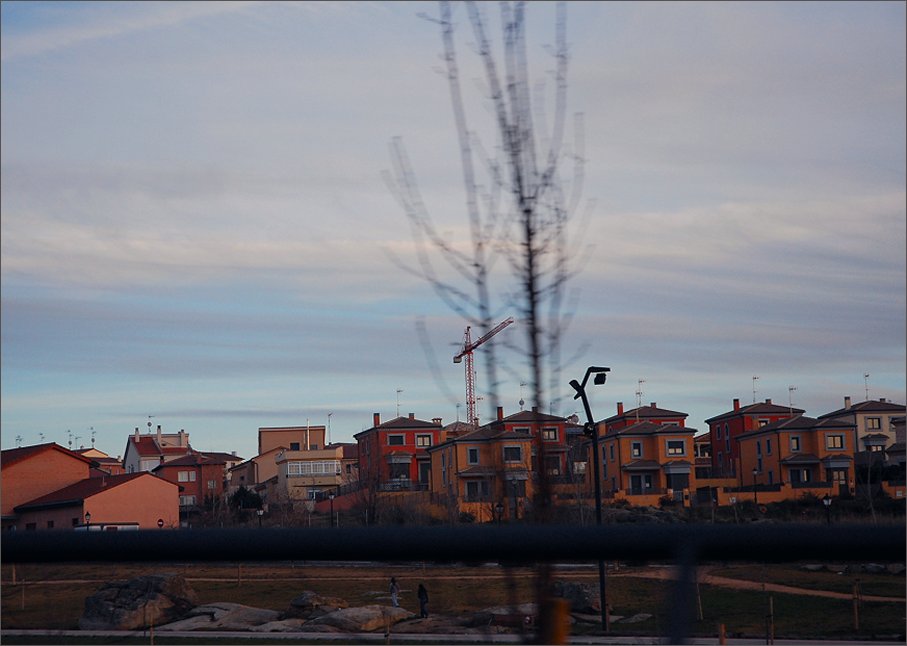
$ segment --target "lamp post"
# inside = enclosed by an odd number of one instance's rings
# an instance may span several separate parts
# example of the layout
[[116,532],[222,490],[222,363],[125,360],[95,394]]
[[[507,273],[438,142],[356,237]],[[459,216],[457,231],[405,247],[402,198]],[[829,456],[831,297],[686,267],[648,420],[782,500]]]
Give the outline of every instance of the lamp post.
[[832,503],[832,499],[827,493],[822,500],[825,509],[826,515],[826,522],[829,526],[831,523],[830,508]]
[[262,519],[264,512],[262,508],[258,508],[256,512],[258,519],[258,523],[260,529],[262,526]]
[[86,531],[90,531],[90,527],[91,513],[89,512],[85,512],[85,517]]
[[[587,420],[583,428],[584,434],[592,440],[592,455],[594,482],[596,524],[601,526],[602,522],[601,482],[599,452],[599,439],[597,426],[594,421],[585,388],[587,381],[591,375],[595,373],[594,384],[599,385],[605,384],[610,367],[588,367],[582,383],[571,379],[570,384],[576,392],[574,399],[581,398]],[[606,592],[606,574],[603,560],[599,559],[598,564],[602,630],[606,632],[610,630],[609,616]]]
[[758,505],[757,490],[756,479],[758,472],[757,468],[754,467],[752,471],[753,478],[754,494],[754,503],[757,507]]
[[330,501],[330,527],[334,528],[334,503],[335,493],[331,492],[328,496]]

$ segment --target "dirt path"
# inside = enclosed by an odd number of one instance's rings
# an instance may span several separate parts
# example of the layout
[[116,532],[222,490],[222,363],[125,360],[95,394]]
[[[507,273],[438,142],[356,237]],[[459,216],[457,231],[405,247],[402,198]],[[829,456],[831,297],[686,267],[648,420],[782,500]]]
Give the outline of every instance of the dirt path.
[[[853,599],[853,594],[847,593],[794,587],[781,584],[743,580],[719,576],[710,574],[710,568],[701,566],[698,570],[698,579],[699,583],[741,590],[767,591],[790,594],[840,599]],[[674,579],[676,571],[674,568],[652,568],[654,569],[611,573],[609,576],[621,576],[667,580]],[[861,599],[865,601],[884,602],[905,602],[905,597],[893,597],[862,594]]]

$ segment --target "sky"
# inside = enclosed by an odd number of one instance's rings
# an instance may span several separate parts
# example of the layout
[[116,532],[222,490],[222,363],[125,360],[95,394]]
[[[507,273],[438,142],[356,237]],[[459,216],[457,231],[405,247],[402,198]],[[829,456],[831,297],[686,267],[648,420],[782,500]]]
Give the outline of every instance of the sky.
[[[428,284],[402,267],[416,265],[415,245],[406,216],[381,174],[391,168],[390,141],[402,138],[428,211],[449,243],[462,249],[468,234],[459,151],[443,62],[435,2],[6,2],[0,3],[2,359],[0,440],[4,449],[50,440],[122,455],[133,428],[160,424],[165,432],[188,431],[193,448],[254,457],[259,426],[329,425],[332,441],[347,441],[372,424],[372,414],[465,420],[464,365],[452,363],[467,322],[441,302]],[[563,391],[545,394],[547,413],[583,413],[567,383],[593,365],[611,367],[608,382],[588,391],[596,420],[641,402],[688,413],[687,426],[707,431],[706,419],[755,400],[795,406],[813,417],[841,408],[845,396],[905,402],[905,251],[907,247],[904,2],[570,2],[567,10],[568,112],[581,114],[584,167],[582,214],[571,231],[579,264],[571,285],[578,295],[564,343]],[[453,10],[471,128],[486,134],[490,123],[464,6]],[[554,5],[541,1],[529,4],[527,33],[532,78],[551,87]],[[507,415],[529,399],[527,362],[502,348],[503,378],[498,395]],[[479,413],[490,420],[482,353],[477,353]],[[499,270],[493,290],[499,304],[509,277]],[[497,3],[486,3],[491,33],[497,35]],[[519,319],[498,337],[527,333]]]

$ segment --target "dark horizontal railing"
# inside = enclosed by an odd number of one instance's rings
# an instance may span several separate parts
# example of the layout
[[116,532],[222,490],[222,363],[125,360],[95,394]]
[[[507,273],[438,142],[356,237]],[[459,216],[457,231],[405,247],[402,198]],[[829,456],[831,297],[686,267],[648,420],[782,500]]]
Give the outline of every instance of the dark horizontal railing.
[[301,528],[150,530],[119,533],[80,533],[64,531],[4,532],[2,543],[3,562],[144,561],[262,561],[311,559],[330,560],[430,561],[443,562],[579,562],[622,559],[646,561],[675,559],[682,553],[697,560],[719,560],[761,562],[788,562],[819,559],[851,561],[859,554],[871,554],[874,561],[902,562],[907,544],[903,525],[723,525],[699,524],[654,526],[618,525],[589,526],[518,524],[442,527]]

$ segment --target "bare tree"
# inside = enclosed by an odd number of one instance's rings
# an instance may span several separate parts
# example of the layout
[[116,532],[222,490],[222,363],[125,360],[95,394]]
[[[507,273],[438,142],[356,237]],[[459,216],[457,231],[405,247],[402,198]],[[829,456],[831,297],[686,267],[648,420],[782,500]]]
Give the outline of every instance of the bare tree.
[[[497,53],[488,34],[485,3],[465,2],[474,50],[482,70],[482,85],[493,120],[494,146],[485,146],[469,127],[460,78],[452,3],[440,2],[440,18],[429,18],[440,26],[447,77],[459,145],[470,235],[469,251],[464,251],[441,237],[420,194],[413,170],[400,139],[392,142],[393,173],[384,175],[408,216],[418,251],[418,269],[411,270],[427,280],[446,304],[472,324],[487,332],[500,312],[513,309],[525,333],[521,350],[526,359],[532,403],[539,410],[558,399],[563,335],[570,321],[567,284],[574,272],[568,226],[579,205],[583,177],[581,147],[578,143],[569,155],[565,146],[568,54],[566,40],[566,4],[556,4],[555,43],[549,50],[553,56],[553,111],[547,120],[544,103],[533,99],[526,39],[526,2],[500,2],[501,43]],[[545,446],[539,437],[535,517],[542,522],[550,520],[551,488],[545,466]],[[487,344],[485,361],[491,410],[497,407],[497,365],[494,344]],[[499,288],[491,287],[495,259],[505,259],[511,279]],[[434,264],[441,258],[466,282],[466,288],[444,278]],[[539,571],[540,602],[549,593],[551,572],[544,566]],[[550,637],[550,616],[540,613],[540,639]],[[572,159],[572,173],[564,173],[565,159]],[[577,128],[577,141],[581,143],[581,127]],[[480,182],[478,168],[485,170]]]

